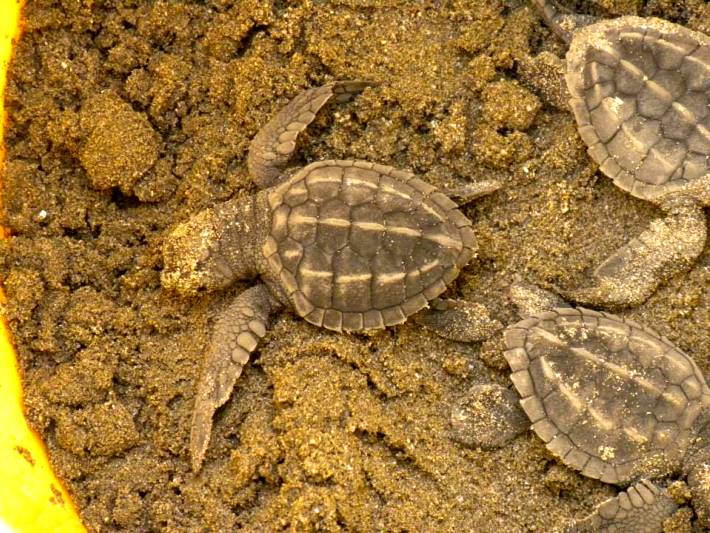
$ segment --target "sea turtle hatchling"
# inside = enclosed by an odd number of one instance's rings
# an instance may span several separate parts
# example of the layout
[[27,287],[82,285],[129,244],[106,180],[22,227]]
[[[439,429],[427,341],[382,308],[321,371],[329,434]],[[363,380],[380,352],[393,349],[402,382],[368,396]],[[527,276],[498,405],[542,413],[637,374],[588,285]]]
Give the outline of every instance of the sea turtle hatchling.
[[532,423],[532,429],[545,442],[548,449],[568,466],[591,478],[623,486],[634,483],[628,490],[601,504],[593,515],[571,527],[567,531],[641,531],[649,533],[662,531],[662,523],[677,507],[666,491],[647,480],[681,471],[686,474],[699,522],[706,528],[710,525],[710,391],[703,375],[692,359],[666,339],[647,327],[616,315],[580,308],[557,307],[535,314],[507,328],[504,333],[505,357],[512,371],[511,380],[521,397],[520,404]]
[[[638,198],[652,202],[665,212],[664,218],[653,221],[649,228],[610,256],[594,271],[595,283],[591,286],[561,293],[580,304],[615,307],[635,306],[646,300],[664,280],[689,268],[705,246],[707,229],[703,207],[710,205],[710,38],[706,35],[660,19],[629,16],[597,22],[586,16],[562,15],[550,1],[534,0],[548,24],[570,45],[566,57],[566,87],[580,136],[588,147],[588,152],[603,173],[614,180],[615,185]],[[543,67],[548,58],[537,67],[548,75],[529,80],[552,95],[563,93],[563,83],[554,84],[554,64]],[[559,64],[560,77],[565,68]]]
[[[444,336],[466,341],[489,334],[498,324],[488,318],[482,306],[437,298],[476,253],[476,242],[471,222],[446,195],[408,172],[360,160],[331,160],[312,163],[299,170],[286,170],[287,161],[295,149],[295,139],[327,101],[345,102],[371,84],[363,81],[341,81],[304,91],[284,107],[258,133],[250,144],[247,163],[252,179],[262,190],[252,196],[236,198],[201,212],[175,227],[163,242],[164,268],[161,277],[162,286],[189,295],[198,291],[223,289],[240,279],[261,278],[257,284],[238,295],[216,320],[197,387],[189,445],[193,469],[198,472],[205,454],[216,409],[227,401],[236,381],[261,337],[267,332],[269,314],[286,305],[312,324],[336,331],[356,332],[399,324],[432,304],[421,320]],[[493,192],[499,183],[488,181],[470,185],[455,193],[466,201]]]

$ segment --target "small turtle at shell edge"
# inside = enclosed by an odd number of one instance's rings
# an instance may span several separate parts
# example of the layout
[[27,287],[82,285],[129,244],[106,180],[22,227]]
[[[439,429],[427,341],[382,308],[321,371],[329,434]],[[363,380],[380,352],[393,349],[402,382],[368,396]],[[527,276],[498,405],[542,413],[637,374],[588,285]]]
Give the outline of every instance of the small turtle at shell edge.
[[528,426],[526,417],[517,404],[517,396],[514,391],[497,384],[486,383],[473,385],[453,406],[450,417],[453,440],[468,447],[479,447],[485,450],[490,450],[503,447],[514,438],[527,430]]
[[[228,288],[235,280],[260,278],[254,286],[238,295],[216,319],[196,391],[189,447],[193,471],[199,471],[207,449],[215,411],[228,400],[237,378],[268,328],[269,315],[286,306],[312,324],[336,331],[355,332],[376,329],[403,323],[411,315],[446,338],[462,341],[480,340],[501,328],[478,303],[438,298],[476,253],[476,241],[471,222],[450,198],[412,173],[361,160],[331,160],[312,163],[301,169],[286,169],[299,135],[328,101],[347,102],[373,83],[362,81],[338,81],[302,92],[275,115],[251,141],[247,161],[249,173],[261,190],[253,196],[233,199],[199,213],[174,228],[164,241],[161,285],[185,295]],[[499,189],[498,182],[486,181],[467,185],[449,193],[468,201]]]
[[710,204],[710,36],[658,18],[629,16],[597,22],[593,17],[562,13],[551,1],[533,0],[547,23],[569,46],[565,65],[549,52],[521,61],[520,74],[555,106],[562,107],[560,100],[567,96],[581,137],[588,147],[588,153],[615,185],[636,197],[651,202],[664,211],[664,217],[653,221],[649,228],[614,253],[595,269],[592,286],[559,292],[566,297],[580,304],[620,308],[639,305],[654,293],[658,286],[673,276],[689,269],[706,244],[707,224],[703,209]]
[[[547,448],[566,465],[591,478],[629,488],[599,505],[593,514],[567,528],[566,532],[624,531],[654,533],[663,531],[663,522],[675,512],[677,505],[666,490],[649,481],[681,472],[686,476],[698,522],[703,529],[710,526],[710,390],[702,373],[693,360],[668,340],[647,327],[616,315],[579,308],[557,306],[553,309],[541,310],[505,329],[506,358],[512,371],[511,380],[521,397],[520,404],[532,423],[532,429],[545,443]],[[511,299],[527,312],[534,311],[530,302],[545,302],[556,305],[554,298],[541,297],[542,290],[517,285],[511,289]]]

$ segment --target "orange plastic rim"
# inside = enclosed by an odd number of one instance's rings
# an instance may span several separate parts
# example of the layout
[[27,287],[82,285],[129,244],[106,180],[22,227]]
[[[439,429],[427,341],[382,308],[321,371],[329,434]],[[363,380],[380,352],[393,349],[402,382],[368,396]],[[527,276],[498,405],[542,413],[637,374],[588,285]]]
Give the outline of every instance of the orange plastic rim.
[[[0,531],[10,531],[20,533],[50,532],[64,533],[85,532],[67,492],[53,474],[42,441],[28,426],[24,418],[21,386],[16,359],[4,319],[0,324],[0,429],[0,521]],[[0,95],[4,95],[6,76],[13,41],[19,37],[20,29],[19,14],[23,2],[16,0],[0,0]],[[4,173],[5,154],[4,145],[4,126],[6,122],[3,97],[0,99],[0,173]],[[5,301],[4,295],[0,290],[0,303]],[[0,227],[0,237],[5,237],[4,229]]]

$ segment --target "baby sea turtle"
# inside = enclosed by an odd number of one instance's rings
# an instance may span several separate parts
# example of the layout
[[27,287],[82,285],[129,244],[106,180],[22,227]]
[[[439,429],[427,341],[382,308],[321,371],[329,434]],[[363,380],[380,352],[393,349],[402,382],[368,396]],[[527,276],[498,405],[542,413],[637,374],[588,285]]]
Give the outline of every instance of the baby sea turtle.
[[504,354],[512,370],[511,379],[522,398],[520,404],[532,423],[532,428],[549,450],[568,466],[591,478],[623,486],[634,483],[632,487],[600,505],[594,514],[567,531],[662,531],[662,523],[677,507],[666,491],[647,480],[680,471],[687,475],[696,513],[706,528],[710,523],[710,391],[703,375],[692,359],[669,341],[649,328],[615,315],[581,308],[557,307],[539,312],[505,329],[504,338],[507,349]]
[[[299,170],[285,170],[299,133],[311,123],[319,109],[329,101],[346,102],[371,84],[363,81],[342,81],[303,91],[274,116],[257,134],[249,147],[248,166],[251,177],[262,190],[253,196],[236,198],[206,210],[176,226],[164,241],[162,285],[184,294],[226,288],[238,279],[260,278],[260,282],[238,295],[216,320],[197,389],[189,446],[194,471],[200,468],[208,444],[215,410],[227,401],[238,376],[267,329],[269,315],[284,305],[313,324],[337,331],[357,332],[398,324],[432,304],[431,320],[425,322],[446,337],[464,340],[487,335],[496,323],[481,315],[482,307],[458,301],[436,299],[476,253],[476,241],[470,221],[445,194],[408,172],[360,160],[332,160],[313,163]],[[456,194],[468,200],[493,192],[499,183],[488,181],[470,185]]]
[[[548,23],[559,36],[569,43],[566,59],[566,86],[580,135],[588,147],[588,151],[603,173],[614,180],[614,184],[638,198],[652,202],[665,212],[664,218],[653,221],[648,229],[606,259],[594,272],[595,285],[563,293],[571,299],[583,304],[619,307],[638,305],[647,299],[664,280],[690,267],[705,246],[707,229],[703,207],[710,205],[710,38],[706,35],[660,19],[629,16],[593,23],[589,16],[563,15],[548,1],[534,0]],[[541,89],[554,93],[549,77],[539,81]]]

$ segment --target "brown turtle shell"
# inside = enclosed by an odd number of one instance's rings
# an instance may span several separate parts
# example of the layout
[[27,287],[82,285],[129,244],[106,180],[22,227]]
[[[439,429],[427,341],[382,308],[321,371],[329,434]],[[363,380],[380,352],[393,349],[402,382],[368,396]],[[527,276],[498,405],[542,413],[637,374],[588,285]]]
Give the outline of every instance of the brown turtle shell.
[[670,192],[681,191],[693,180],[707,179],[710,166],[710,37],[659,19],[627,16],[584,27],[575,33],[567,57],[567,83],[571,96],[570,102],[582,137],[592,158],[600,165],[601,170],[621,188],[642,199],[653,200]]
[[297,313],[313,324],[335,330],[353,331],[383,327],[404,322],[407,317],[427,306],[428,301],[440,295],[474,254],[475,241],[470,221],[459,211],[456,204],[435,188],[409,173],[386,166],[360,161],[323,161],[308,165],[282,184],[269,191],[267,196],[271,214],[271,229],[262,250],[269,267],[293,304]]
[[513,372],[511,378],[522,398],[521,405],[533,424],[532,428],[545,442],[548,449],[561,458],[564,463],[585,475],[605,482],[623,484],[641,477],[664,474],[676,468],[693,436],[693,423],[703,409],[710,405],[710,391],[701,372],[690,357],[650,329],[614,315],[578,308],[557,308],[551,311],[540,313],[509,327],[504,334],[507,349],[505,356]]

